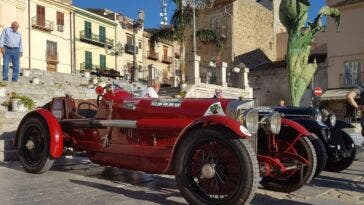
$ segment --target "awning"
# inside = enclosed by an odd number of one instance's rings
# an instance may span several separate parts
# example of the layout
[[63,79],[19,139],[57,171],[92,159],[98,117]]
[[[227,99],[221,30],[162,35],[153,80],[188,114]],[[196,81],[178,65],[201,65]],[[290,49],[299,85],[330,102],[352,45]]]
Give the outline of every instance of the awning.
[[349,88],[345,89],[336,89],[328,90],[321,96],[320,100],[322,101],[339,100],[345,100],[346,98],[347,93],[352,90],[352,88]]

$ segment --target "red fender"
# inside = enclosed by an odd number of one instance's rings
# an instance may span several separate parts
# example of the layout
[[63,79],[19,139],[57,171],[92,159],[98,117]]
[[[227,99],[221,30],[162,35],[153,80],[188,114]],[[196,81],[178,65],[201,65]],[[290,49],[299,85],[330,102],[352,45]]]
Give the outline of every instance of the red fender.
[[179,144],[181,143],[184,138],[186,133],[192,129],[196,128],[197,127],[202,127],[210,125],[215,125],[222,126],[232,131],[238,136],[243,139],[246,139],[251,137],[247,135],[251,133],[243,133],[241,129],[241,124],[235,120],[229,117],[218,115],[208,115],[210,116],[205,116],[198,119],[192,122],[182,130],[177,139],[171,153],[171,157],[167,167],[164,171],[164,173],[168,173],[172,171],[172,167],[174,162],[174,157],[178,149]]
[[305,136],[310,135],[310,132],[300,124],[294,121],[287,119],[283,118],[281,124],[283,126],[288,126],[293,128],[297,131],[302,135]]
[[[63,152],[63,134],[62,129],[58,121],[54,116],[52,113],[45,109],[38,109],[29,113],[25,116],[23,120],[25,120],[28,116],[33,115],[37,115],[43,118],[47,125],[50,136],[50,155],[54,158],[58,158],[62,156]],[[18,134],[17,134],[13,145],[17,145],[18,139]]]

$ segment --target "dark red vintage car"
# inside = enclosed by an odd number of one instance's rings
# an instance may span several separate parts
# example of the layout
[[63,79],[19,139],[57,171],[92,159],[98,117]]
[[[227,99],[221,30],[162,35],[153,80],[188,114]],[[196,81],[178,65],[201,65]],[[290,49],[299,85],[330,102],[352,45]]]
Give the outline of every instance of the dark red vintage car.
[[31,173],[41,173],[50,169],[55,159],[60,158],[65,147],[71,147],[77,151],[86,151],[90,159],[94,163],[150,173],[175,175],[178,187],[187,201],[192,204],[247,204],[253,197],[259,182],[268,189],[286,192],[295,191],[313,178],[316,166],[316,155],[311,143],[306,137],[310,134],[301,125],[289,120],[281,119],[280,114],[273,112],[260,112],[253,108],[252,100],[216,99],[158,99],[133,97],[130,93],[122,89],[110,85],[104,88],[97,88],[98,100],[75,100],[68,96],[56,98],[42,108],[31,112],[26,115],[19,126],[14,143],[18,147],[20,159],[25,170]]

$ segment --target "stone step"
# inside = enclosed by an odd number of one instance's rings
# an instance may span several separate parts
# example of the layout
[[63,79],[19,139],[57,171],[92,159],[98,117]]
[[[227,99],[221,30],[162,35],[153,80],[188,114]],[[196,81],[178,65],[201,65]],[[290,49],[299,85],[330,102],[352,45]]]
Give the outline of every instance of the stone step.
[[5,151],[0,151],[0,162],[18,161],[19,159],[17,150],[9,150]]

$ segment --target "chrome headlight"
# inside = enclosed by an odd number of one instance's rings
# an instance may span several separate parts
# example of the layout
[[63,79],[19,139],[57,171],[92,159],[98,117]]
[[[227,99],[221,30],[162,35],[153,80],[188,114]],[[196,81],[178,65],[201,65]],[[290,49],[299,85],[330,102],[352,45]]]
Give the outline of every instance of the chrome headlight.
[[240,111],[237,118],[238,122],[242,125],[246,127],[249,132],[254,134],[257,133],[259,124],[259,114],[257,110],[251,109],[247,109],[249,110],[240,110]]
[[280,132],[281,128],[281,124],[282,118],[280,113],[277,112],[273,112],[263,117],[262,122],[268,131],[272,133],[273,134],[278,135]]
[[323,118],[321,113],[319,112],[314,115],[314,120],[316,120],[318,122],[322,122]]
[[330,114],[327,121],[329,125],[329,126],[334,127],[335,127],[336,123],[336,115],[334,114]]

